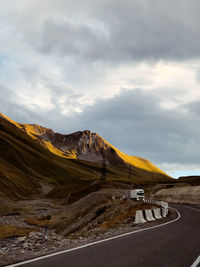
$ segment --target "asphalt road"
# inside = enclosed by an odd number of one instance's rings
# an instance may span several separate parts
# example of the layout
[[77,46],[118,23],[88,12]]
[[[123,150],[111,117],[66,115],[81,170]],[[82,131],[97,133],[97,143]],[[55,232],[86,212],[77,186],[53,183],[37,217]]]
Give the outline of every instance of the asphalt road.
[[200,206],[194,206],[173,204],[169,206],[177,209],[181,215],[181,218],[174,222],[160,227],[138,232],[133,234],[90,246],[77,250],[50,257],[33,262],[21,265],[19,266],[28,267],[123,267],[184,267],[188,267],[193,264],[200,254]]

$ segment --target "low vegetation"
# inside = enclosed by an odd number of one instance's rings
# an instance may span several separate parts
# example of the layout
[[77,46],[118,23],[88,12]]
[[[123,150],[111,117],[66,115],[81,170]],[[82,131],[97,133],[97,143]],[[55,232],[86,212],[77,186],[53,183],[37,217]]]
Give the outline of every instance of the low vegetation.
[[134,222],[135,220],[135,215],[137,210],[139,209],[143,210],[152,208],[152,206],[141,203],[136,203],[131,201],[129,202],[124,202],[124,201],[121,203],[115,203],[115,205],[111,205],[110,208],[112,211],[113,215],[110,217],[108,211],[108,215],[104,218],[106,219],[98,226],[104,230],[108,230],[109,229],[128,222]]
[[136,210],[141,209],[151,208],[151,206],[139,202],[123,200],[119,197],[116,198],[112,193],[112,189],[108,190],[99,190],[98,192],[92,193],[68,206],[58,213],[51,217],[51,219],[49,222],[50,228],[55,229],[56,233],[58,233],[71,238],[74,238],[78,236],[88,236],[92,235],[96,232],[103,232],[107,229],[115,227],[121,224],[125,224],[129,222],[134,222]]
[[0,239],[11,237],[17,237],[24,236],[31,232],[36,231],[38,231],[38,229],[34,228],[23,227],[7,225],[0,225]]
[[28,217],[25,219],[25,223],[26,221],[29,225],[36,226],[46,228],[49,226],[49,221],[51,217],[49,216],[45,216],[47,217],[38,218],[32,217]]

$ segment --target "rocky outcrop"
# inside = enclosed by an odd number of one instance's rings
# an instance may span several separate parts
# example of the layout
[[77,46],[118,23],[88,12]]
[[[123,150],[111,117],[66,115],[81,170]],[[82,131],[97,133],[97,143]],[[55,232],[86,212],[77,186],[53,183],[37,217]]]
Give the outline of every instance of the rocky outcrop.
[[164,200],[168,202],[180,203],[193,204],[200,204],[200,186],[185,186],[187,187],[182,187],[166,189],[162,189],[155,194],[154,197],[155,198],[160,200]]
[[104,160],[107,165],[113,165],[128,168],[126,167],[131,165],[136,168],[142,170],[156,174],[158,174],[162,177],[169,178],[166,174],[146,159],[134,156],[127,155],[116,148],[99,135],[88,130],[80,131],[75,132],[70,134],[64,134],[56,133],[51,130],[35,124],[23,124],[25,125],[20,124],[24,131],[28,134],[34,138],[38,139],[40,143],[53,153],[63,157],[74,159],[78,159],[82,160],[95,162],[100,163]]
[[129,172],[129,177],[140,178],[144,178],[150,181],[151,180],[169,182],[173,180],[169,176],[146,159],[141,158],[136,156],[130,156],[122,152],[116,148],[99,135],[88,130],[80,131],[75,132],[70,134],[64,134],[56,133],[52,130],[36,124],[23,124],[15,122],[4,115],[0,113],[0,117],[8,121],[13,124],[23,132],[23,134],[25,133],[34,139],[44,147],[53,153],[60,157],[71,159],[76,159],[94,162],[100,164],[104,163],[111,166],[119,168],[124,169]]

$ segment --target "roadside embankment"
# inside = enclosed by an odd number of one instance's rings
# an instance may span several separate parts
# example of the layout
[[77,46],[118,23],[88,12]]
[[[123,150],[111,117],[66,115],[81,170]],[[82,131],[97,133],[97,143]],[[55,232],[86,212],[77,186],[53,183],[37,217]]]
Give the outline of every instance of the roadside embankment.
[[200,186],[188,186],[178,188],[180,187],[166,189],[162,189],[155,193],[155,194],[153,197],[156,199],[163,200],[169,202],[177,203],[196,204],[200,204]]
[[[44,255],[89,244],[95,242],[128,233],[159,225],[163,223],[169,222],[177,218],[177,214],[175,210],[170,210],[169,216],[166,217],[159,220],[148,221],[144,224],[135,224],[135,217],[132,212],[134,208],[134,203],[138,207],[147,210],[146,208],[153,209],[154,205],[138,203],[133,201],[123,201],[124,206],[123,209],[118,200],[116,202],[117,205],[112,205],[115,203],[110,203],[111,207],[107,206],[107,210],[106,210],[96,218],[94,218],[91,222],[84,225],[81,224],[81,228],[75,232],[67,236],[57,234],[52,230],[46,228],[38,229],[38,232],[31,232],[26,235],[12,236],[0,240],[0,266],[3,266],[25,260],[27,260]],[[86,202],[85,198],[82,204]],[[118,205],[118,214],[116,209]],[[128,213],[131,217],[127,217]]]

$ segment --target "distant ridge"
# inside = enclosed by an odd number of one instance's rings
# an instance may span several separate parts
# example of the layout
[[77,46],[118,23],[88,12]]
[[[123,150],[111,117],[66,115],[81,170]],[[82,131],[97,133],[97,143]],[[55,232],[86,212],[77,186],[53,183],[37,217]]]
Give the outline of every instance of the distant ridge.
[[178,178],[178,182],[187,183],[191,185],[200,185],[200,175],[196,175],[192,176],[182,176]]

